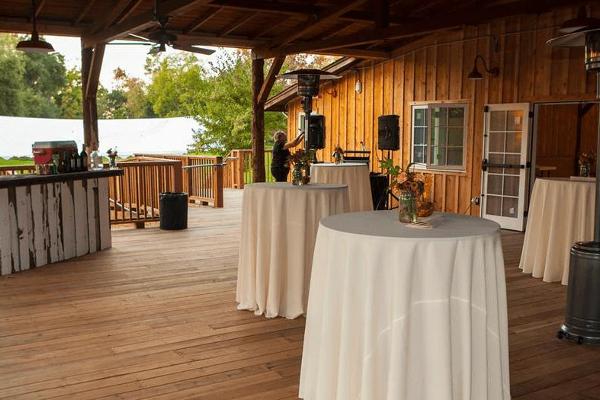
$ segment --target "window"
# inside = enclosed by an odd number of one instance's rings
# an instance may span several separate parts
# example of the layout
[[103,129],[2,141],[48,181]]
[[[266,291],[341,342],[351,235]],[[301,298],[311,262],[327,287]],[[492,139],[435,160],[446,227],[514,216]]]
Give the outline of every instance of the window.
[[413,106],[412,131],[412,161],[421,165],[426,168],[437,169],[464,169],[464,150],[466,127],[466,104],[429,104]]

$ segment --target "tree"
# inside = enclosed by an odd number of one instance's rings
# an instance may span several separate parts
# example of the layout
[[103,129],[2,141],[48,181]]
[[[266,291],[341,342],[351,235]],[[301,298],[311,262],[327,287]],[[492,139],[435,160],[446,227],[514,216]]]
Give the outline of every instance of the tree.
[[57,103],[61,110],[61,118],[76,119],[82,118],[82,107],[83,109],[82,100],[81,73],[79,69],[74,68],[66,71],[66,82],[63,88],[58,92],[57,99]]
[[49,54],[33,54],[20,52],[14,49],[21,37],[14,35],[1,34],[0,41],[0,113],[4,115],[38,117],[57,117],[61,115],[61,110],[57,104],[56,97],[59,91],[66,83],[66,72],[63,56],[57,53]]

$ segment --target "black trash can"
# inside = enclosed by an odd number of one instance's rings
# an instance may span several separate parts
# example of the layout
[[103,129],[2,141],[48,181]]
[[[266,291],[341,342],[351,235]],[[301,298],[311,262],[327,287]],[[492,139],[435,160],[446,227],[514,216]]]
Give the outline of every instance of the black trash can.
[[187,193],[177,192],[164,192],[159,194],[160,229],[169,230],[176,230],[187,229],[188,211],[188,197]]
[[571,254],[568,286],[567,291],[566,318],[558,334],[559,338],[565,338],[588,344],[600,344],[600,242],[578,242],[571,248]]

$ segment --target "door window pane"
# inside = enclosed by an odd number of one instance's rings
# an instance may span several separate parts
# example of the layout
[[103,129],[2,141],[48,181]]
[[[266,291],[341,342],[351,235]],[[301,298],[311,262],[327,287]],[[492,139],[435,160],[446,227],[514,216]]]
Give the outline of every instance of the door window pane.
[[506,129],[506,111],[491,111],[490,114],[490,131],[505,131]]
[[515,110],[517,111],[508,111],[507,114],[507,128],[505,128],[509,131],[521,131],[523,128],[523,112],[519,110]]
[[518,197],[519,193],[519,187],[520,177],[518,176],[505,176],[504,178],[503,193],[506,196],[513,196]]
[[488,177],[488,185],[487,190],[488,194],[491,194],[502,195],[502,189],[503,177],[504,176],[500,175],[489,174]]
[[487,195],[486,206],[486,213],[490,215],[495,215],[500,216],[502,212],[502,198],[498,196]]
[[517,218],[518,216],[518,198],[505,197],[501,200],[503,200],[502,209],[502,216],[507,217]]
[[513,153],[520,153],[521,151],[521,143],[522,135],[520,131],[514,132],[510,132],[510,131],[506,133],[506,152]]
[[489,135],[489,152],[494,152],[499,153],[504,152],[505,134],[504,132],[490,132]]

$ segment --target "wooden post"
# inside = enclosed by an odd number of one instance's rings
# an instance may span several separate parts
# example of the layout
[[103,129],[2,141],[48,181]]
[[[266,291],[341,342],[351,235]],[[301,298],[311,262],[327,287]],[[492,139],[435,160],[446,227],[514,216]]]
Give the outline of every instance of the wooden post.
[[94,150],[98,150],[98,126],[97,103],[97,92],[99,83],[99,79],[105,48],[105,44],[99,44],[92,48],[85,48],[82,43],[82,92],[84,135],[84,144]]
[[252,59],[252,140],[253,162],[253,182],[265,182],[265,176],[264,143],[264,104],[259,102],[259,96],[264,80],[264,59]]
[[174,166],[174,175],[173,190],[176,192],[181,192],[183,189],[183,165],[182,161],[177,160],[173,160],[175,161]]
[[214,199],[213,208],[223,208],[223,163],[223,158],[219,156],[220,157],[216,157],[215,164],[213,167],[213,191]]

